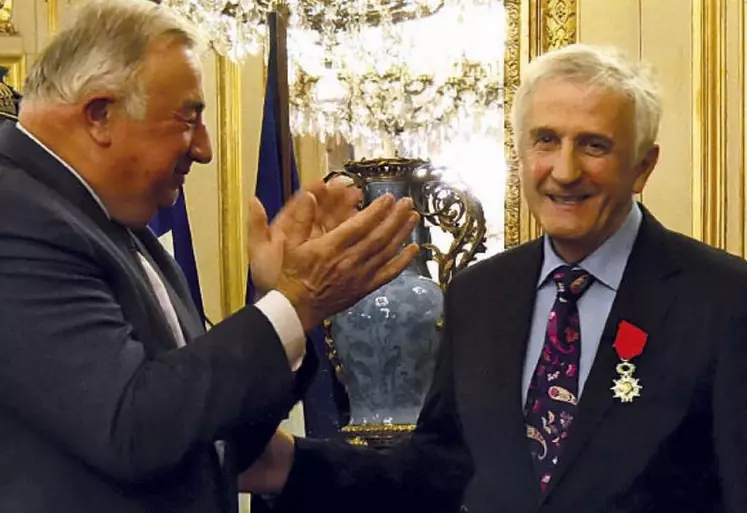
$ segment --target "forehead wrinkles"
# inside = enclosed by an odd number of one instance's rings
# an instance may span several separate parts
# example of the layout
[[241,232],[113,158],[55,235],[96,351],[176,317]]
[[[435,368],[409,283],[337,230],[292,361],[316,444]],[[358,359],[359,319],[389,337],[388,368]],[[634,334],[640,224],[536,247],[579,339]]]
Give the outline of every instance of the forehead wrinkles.
[[635,137],[635,115],[633,101],[628,96],[611,89],[597,85],[556,80],[548,80],[540,83],[532,94],[529,102],[524,125],[524,136],[540,128],[552,129],[560,133],[598,133],[616,139],[629,139]]

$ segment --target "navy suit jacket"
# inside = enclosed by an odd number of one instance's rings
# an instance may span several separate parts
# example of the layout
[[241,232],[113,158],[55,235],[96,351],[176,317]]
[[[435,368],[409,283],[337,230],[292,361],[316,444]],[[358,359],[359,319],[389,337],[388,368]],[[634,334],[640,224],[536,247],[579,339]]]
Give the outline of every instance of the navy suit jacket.
[[[110,220],[83,185],[51,155],[8,122],[0,126],[0,417],[0,511],[34,513],[230,512],[236,509],[235,478],[259,453],[302,392],[315,363],[311,354],[296,376],[291,372],[281,343],[266,316],[250,305],[206,333],[193,305],[182,273],[148,229],[134,230],[139,245],[165,283],[188,344],[180,350],[134,253],[126,229]],[[226,441],[224,458],[219,458],[214,441]]]

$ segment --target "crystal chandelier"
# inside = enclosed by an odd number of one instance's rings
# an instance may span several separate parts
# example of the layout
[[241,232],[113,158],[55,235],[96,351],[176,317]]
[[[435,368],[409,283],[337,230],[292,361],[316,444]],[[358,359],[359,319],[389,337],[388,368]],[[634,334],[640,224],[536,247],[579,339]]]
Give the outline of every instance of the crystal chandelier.
[[161,0],[161,5],[166,5],[195,23],[210,41],[217,52],[235,61],[241,61],[249,55],[254,55],[260,52],[266,42],[266,17],[271,7],[270,3],[260,0]]
[[335,8],[310,17],[300,4],[307,0],[293,1],[289,47],[292,127],[295,133],[310,133],[325,136],[340,134],[348,141],[373,153],[426,157],[443,142],[463,139],[478,134],[502,132],[502,61],[504,49],[504,10],[501,2],[493,0],[435,0],[376,2],[369,0],[351,0],[337,3]]
[[[502,106],[503,60],[505,28],[504,10],[501,0],[286,0],[289,13],[288,43],[291,128],[295,134],[312,134],[322,138],[339,134],[350,143],[371,153],[426,157],[445,141],[465,140],[477,134],[500,135],[503,129]],[[265,19],[273,5],[267,0],[163,0],[204,29],[219,52],[237,60],[260,49],[266,38]]]

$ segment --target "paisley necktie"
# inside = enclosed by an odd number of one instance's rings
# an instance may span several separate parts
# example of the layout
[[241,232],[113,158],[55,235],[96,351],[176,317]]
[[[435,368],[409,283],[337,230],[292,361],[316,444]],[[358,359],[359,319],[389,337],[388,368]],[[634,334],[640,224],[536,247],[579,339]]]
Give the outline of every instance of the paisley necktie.
[[580,356],[580,323],[577,301],[593,282],[594,278],[580,267],[567,265],[557,268],[551,275],[557,289],[556,299],[549,315],[543,349],[530,382],[525,409],[526,432],[531,444],[532,456],[542,492],[546,490],[559,459],[562,446],[577,409],[579,384],[578,371]]

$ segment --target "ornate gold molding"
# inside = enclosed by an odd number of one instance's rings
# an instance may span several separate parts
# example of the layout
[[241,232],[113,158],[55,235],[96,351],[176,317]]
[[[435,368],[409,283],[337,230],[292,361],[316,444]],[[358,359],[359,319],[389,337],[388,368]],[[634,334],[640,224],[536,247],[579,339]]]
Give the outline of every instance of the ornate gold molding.
[[504,89],[505,93],[504,108],[504,150],[507,165],[506,188],[504,202],[505,222],[505,248],[511,248],[521,243],[520,220],[521,198],[518,170],[518,158],[513,144],[514,134],[513,128],[510,118],[510,113],[515,93],[520,81],[520,64],[522,60],[521,49],[522,34],[521,25],[522,13],[521,9],[523,0],[504,0],[507,22],[506,47],[504,58]]
[[13,0],[0,0],[0,33],[7,35],[16,35],[18,32],[12,21],[13,11]]
[[[522,64],[526,64],[533,58],[549,50],[561,47],[575,42],[577,37],[577,0],[504,0],[508,22],[507,42],[504,65],[505,95],[505,151],[508,163],[507,184],[505,200],[505,247],[509,248],[537,237],[541,234],[541,229],[530,213],[521,195],[518,169],[519,165],[513,143],[514,133],[510,118],[514,96],[520,82],[520,72]],[[529,30],[524,31],[522,26],[526,22]]]
[[726,112],[726,7],[726,0],[695,0],[693,7],[693,76],[695,95],[695,108],[693,112],[693,227],[692,232],[694,237],[717,248],[726,249]]
[[47,6],[47,26],[49,35],[56,33],[59,25],[59,21],[58,0],[46,0]]
[[244,198],[243,191],[241,129],[241,78],[239,66],[224,57],[217,56],[218,104],[218,122],[219,160],[218,164],[219,198],[219,225],[220,277],[221,301],[223,313],[226,317],[245,305],[247,262],[245,244],[243,209]]
[[7,68],[8,72],[6,79],[6,83],[21,93],[26,75],[26,59],[25,55],[9,54],[0,54],[0,66]]

